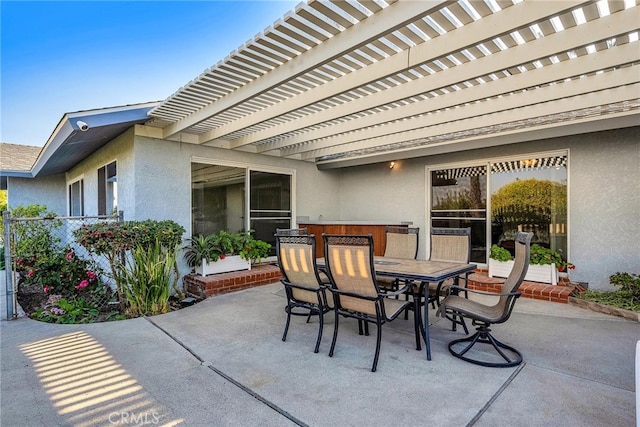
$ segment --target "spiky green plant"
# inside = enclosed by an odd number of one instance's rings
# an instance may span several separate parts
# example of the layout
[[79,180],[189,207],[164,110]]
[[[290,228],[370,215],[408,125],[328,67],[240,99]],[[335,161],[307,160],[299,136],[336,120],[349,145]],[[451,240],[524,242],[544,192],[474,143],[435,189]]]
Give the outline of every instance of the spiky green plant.
[[160,242],[156,241],[147,247],[137,246],[126,263],[126,267],[121,269],[125,296],[128,302],[128,314],[132,317],[143,315],[153,315],[165,313],[169,310],[169,303],[170,291],[178,280],[173,267],[176,260],[176,250],[165,250]]

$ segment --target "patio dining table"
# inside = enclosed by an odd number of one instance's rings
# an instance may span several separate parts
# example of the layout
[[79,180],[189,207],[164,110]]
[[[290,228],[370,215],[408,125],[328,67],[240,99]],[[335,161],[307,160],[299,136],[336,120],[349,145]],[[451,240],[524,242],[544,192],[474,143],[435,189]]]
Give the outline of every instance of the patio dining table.
[[[414,281],[420,283],[439,283],[451,278],[456,278],[466,273],[476,270],[476,264],[446,262],[423,260],[406,259],[374,256],[374,267],[377,275],[396,278],[403,280]],[[431,354],[429,336],[428,303],[427,305],[429,289],[428,285],[424,285],[424,295],[425,301],[422,319],[424,333],[423,338],[425,342],[427,360],[431,360]],[[317,267],[322,270],[326,270],[324,258],[317,258]],[[415,315],[421,316],[417,306]]]

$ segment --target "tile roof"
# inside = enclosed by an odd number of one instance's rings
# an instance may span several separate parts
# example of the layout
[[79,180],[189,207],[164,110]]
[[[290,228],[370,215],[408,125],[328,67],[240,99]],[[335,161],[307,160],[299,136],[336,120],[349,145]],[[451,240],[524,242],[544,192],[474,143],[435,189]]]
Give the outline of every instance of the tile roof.
[[0,143],[0,170],[7,171],[30,171],[38,157],[43,147],[35,146],[22,145],[16,144]]

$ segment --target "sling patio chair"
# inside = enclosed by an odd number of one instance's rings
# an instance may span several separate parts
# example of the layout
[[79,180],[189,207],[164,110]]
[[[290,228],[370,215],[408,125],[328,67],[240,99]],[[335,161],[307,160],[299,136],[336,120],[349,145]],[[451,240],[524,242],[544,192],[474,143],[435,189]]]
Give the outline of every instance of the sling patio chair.
[[[471,228],[432,228],[430,238],[430,261],[469,263],[471,250],[470,239]],[[424,304],[424,288],[428,285],[429,291],[428,303],[434,308],[439,304],[440,295],[450,286],[454,284],[459,284],[460,280],[465,281],[465,287],[468,273],[461,277],[453,278],[437,283],[427,283],[423,282],[418,285],[417,284],[411,289],[415,305],[411,308],[420,316],[422,304]],[[452,322],[452,330],[456,330],[456,325],[461,324],[468,335],[468,330],[462,318],[449,317]],[[420,327],[423,327],[422,322],[420,322]]]
[[[337,339],[340,316],[358,319],[360,336],[363,324],[368,336],[368,323],[374,323],[377,328],[377,337],[375,355],[371,371],[376,372],[380,352],[382,325],[393,320],[413,302],[392,298],[406,292],[410,284],[394,292],[384,293],[379,289],[374,268],[373,247],[373,239],[371,235],[331,235],[323,234],[325,258],[325,264],[331,283],[329,290],[333,293],[335,308],[335,317],[333,338],[329,356],[333,356]],[[419,327],[414,315],[415,342],[420,343]]]
[[283,229],[277,228],[276,231],[275,235],[278,236],[300,236],[308,235],[308,228],[299,228],[287,229]]
[[[472,289],[460,288],[469,292],[471,297],[475,294],[491,296],[494,301],[497,297],[497,302],[492,305],[451,293],[442,300],[438,313],[441,317],[447,314],[470,319],[477,330],[475,334],[464,338],[451,341],[448,345],[449,350],[452,355],[468,362],[484,366],[495,367],[510,367],[518,365],[522,362],[522,355],[518,350],[499,341],[491,334],[490,325],[506,322],[510,316],[517,298],[522,294],[517,291],[523,281],[529,266],[530,244],[533,233],[518,232],[515,241],[515,256],[514,265],[509,275],[501,287],[501,292],[497,294],[477,291]],[[480,351],[470,352],[476,344],[484,344],[483,348],[487,348],[491,353]],[[456,287],[451,285],[450,290]]]
[[331,310],[333,304],[327,300],[326,287],[319,274],[316,263],[316,248],[314,235],[282,235],[276,234],[276,247],[278,262],[283,278],[280,283],[284,284],[287,301],[285,309],[287,316],[282,342],[286,340],[292,314],[293,315],[307,316],[307,324],[312,315],[317,315],[319,320],[318,333],[314,353],[318,352],[321,341],[324,323],[324,314]]
[[[384,257],[411,259],[417,259],[419,227],[386,226],[386,241]],[[398,279],[390,277],[377,277],[378,283],[382,291],[394,291],[398,289],[400,284]]]

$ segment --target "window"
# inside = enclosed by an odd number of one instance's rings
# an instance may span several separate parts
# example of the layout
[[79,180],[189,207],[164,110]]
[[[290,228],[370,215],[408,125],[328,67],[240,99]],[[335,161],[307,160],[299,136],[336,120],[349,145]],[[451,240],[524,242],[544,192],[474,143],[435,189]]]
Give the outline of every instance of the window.
[[69,184],[68,189],[69,216],[84,216],[84,186],[83,179],[81,179]]
[[471,262],[488,263],[489,247],[496,244],[513,252],[515,234],[519,231],[530,231],[534,233],[532,242],[555,250],[562,254],[567,254],[567,154],[555,155],[543,155],[526,158],[493,161],[449,168],[430,169],[430,221],[432,227],[470,227],[472,244]]
[[114,161],[105,166],[98,169],[98,215],[110,215],[117,211],[117,173],[116,162]]
[[292,174],[278,173],[255,170],[246,167],[193,163],[191,167],[192,179],[192,235],[206,235],[222,230],[236,232],[252,229],[256,238],[272,244],[272,255],[275,255],[275,240],[274,235],[277,228],[290,228],[292,223]]

